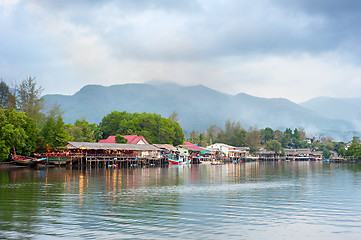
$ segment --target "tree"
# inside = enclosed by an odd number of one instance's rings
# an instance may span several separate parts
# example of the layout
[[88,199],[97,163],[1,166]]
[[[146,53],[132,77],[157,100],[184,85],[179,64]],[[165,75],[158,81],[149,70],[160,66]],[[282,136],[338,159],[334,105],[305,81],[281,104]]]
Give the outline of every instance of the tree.
[[266,144],[266,149],[271,151],[275,151],[278,154],[284,155],[284,149],[282,147],[281,143],[280,143],[276,140],[269,140]]
[[273,133],[274,137],[274,139],[280,142],[282,140],[284,133],[279,130],[275,130]]
[[227,120],[225,124],[225,130],[219,129],[217,130],[218,134],[216,140],[223,143],[238,147],[245,146],[246,144],[246,137],[247,133],[242,127],[240,123],[241,122],[238,122]]
[[122,136],[123,135],[117,134],[115,138],[116,143],[127,143],[127,139]]
[[189,138],[188,140],[193,143],[198,143],[199,141],[199,134],[195,131],[194,130],[190,133]]
[[265,143],[269,141],[269,140],[273,140],[274,138],[274,132],[270,127],[266,127],[262,132],[263,137],[263,141],[261,142]]
[[205,132],[205,137],[207,144],[208,145],[212,145],[214,143],[217,138],[217,136],[220,130],[216,125],[211,125]]
[[18,90],[17,94],[19,109],[20,111],[27,112],[31,118],[33,118],[37,123],[41,122],[44,116],[41,112],[43,108],[43,99],[41,96],[42,91],[43,91],[42,87],[39,86],[38,87],[34,77],[28,77],[20,84]]
[[306,133],[302,127],[298,132],[299,132],[299,140],[304,141],[306,138]]
[[99,125],[101,132],[103,132],[103,138],[106,138],[111,135],[118,135],[116,134],[127,135],[134,134],[144,136],[149,143],[167,143],[176,145],[182,143],[184,139],[183,131],[177,121],[173,121],[169,119],[161,117],[162,116],[158,114],[144,113],[132,113],[114,111],[104,117]]
[[247,135],[246,140],[247,140],[247,144],[250,148],[251,152],[253,152],[257,151],[261,143],[261,135],[260,131],[256,128],[254,127],[250,127],[250,128]]
[[323,149],[322,153],[323,151],[323,155],[325,159],[329,159],[331,155],[331,152],[327,149]]
[[47,118],[44,125],[41,130],[41,134],[43,141],[43,146],[44,144],[46,148],[54,148],[63,147],[71,138],[65,127],[65,124],[63,120],[61,115],[57,115],[55,116],[51,116],[47,117]]
[[300,134],[298,130],[297,129],[296,127],[294,130],[293,137],[294,139],[299,140],[300,140]]
[[17,153],[21,155],[29,155],[35,151],[36,146],[37,136],[36,125],[33,119],[29,118],[26,114],[22,112],[18,112],[14,109],[10,109],[6,110],[0,109],[0,160],[2,161],[6,159],[10,153],[15,147]]
[[72,124],[66,124],[66,129],[72,140],[72,141],[81,142],[95,142],[101,139],[101,134],[100,130],[96,124],[91,124],[84,119],[80,120],[81,119],[77,119],[73,126]]
[[175,122],[179,122],[178,113],[174,111],[169,117],[168,119],[169,119],[174,123]]
[[2,109],[6,109],[7,107],[9,97],[10,93],[9,88],[5,82],[1,79],[0,86],[0,106]]

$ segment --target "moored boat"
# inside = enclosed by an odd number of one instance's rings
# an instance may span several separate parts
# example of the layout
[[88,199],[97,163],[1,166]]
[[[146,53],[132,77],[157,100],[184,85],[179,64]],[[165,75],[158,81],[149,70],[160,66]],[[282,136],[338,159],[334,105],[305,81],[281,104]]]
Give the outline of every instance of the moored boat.
[[188,156],[181,154],[170,154],[168,157],[169,164],[184,165],[188,165],[190,164],[190,160]]
[[220,161],[213,161],[212,160],[211,165],[221,165],[224,164]]
[[16,155],[16,152],[12,157],[13,162],[20,165],[31,166],[33,166],[39,163],[45,162],[46,158],[42,158],[38,159],[37,158],[29,157],[24,156]]

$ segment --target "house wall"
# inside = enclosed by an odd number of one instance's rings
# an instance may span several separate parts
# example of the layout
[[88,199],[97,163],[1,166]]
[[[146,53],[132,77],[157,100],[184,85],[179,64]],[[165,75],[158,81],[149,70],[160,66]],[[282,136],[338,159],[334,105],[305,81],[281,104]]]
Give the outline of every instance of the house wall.
[[178,151],[182,154],[186,154],[184,155],[189,156],[189,152],[188,149],[181,147],[177,147]]
[[136,144],[149,144],[145,142],[144,139],[142,139]]
[[224,144],[221,144],[217,143],[219,144],[214,144],[210,146],[206,147],[209,149],[216,149],[220,151],[226,155],[227,157],[229,153],[229,147]]

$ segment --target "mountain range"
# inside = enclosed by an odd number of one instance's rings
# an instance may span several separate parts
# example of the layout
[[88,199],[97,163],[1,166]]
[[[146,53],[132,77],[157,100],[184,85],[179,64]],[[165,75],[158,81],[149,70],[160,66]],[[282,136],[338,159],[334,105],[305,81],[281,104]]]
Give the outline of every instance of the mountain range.
[[158,113],[167,118],[174,112],[178,113],[179,121],[186,134],[193,130],[202,132],[214,124],[223,128],[226,120],[239,121],[245,129],[252,127],[262,128],[269,127],[283,131],[286,128],[303,128],[309,136],[319,137],[324,136],[330,136],[337,140],[349,141],[354,135],[360,135],[361,123],[361,98],[347,99],[323,98],[316,98],[300,104],[295,103],[283,98],[261,98],[242,93],[235,95],[230,95],[214,90],[202,85],[190,86],[182,86],[174,83],[154,82],[139,84],[127,84],[107,86],[93,85],[87,85],[73,95],[44,95],[45,102],[51,104],[58,103],[64,111],[64,121],[74,123],[77,118],[85,117],[90,123],[99,123],[103,117],[113,111],[142,112]]

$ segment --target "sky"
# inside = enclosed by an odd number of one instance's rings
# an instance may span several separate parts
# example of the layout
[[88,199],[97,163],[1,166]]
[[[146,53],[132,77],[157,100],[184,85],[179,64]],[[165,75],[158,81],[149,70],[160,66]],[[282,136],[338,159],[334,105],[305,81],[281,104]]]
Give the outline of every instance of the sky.
[[98,84],[106,86],[129,83],[143,83],[153,80],[174,82],[185,86],[202,84],[208,87],[230,94],[247,93],[255,96],[268,98],[281,97],[296,102],[302,102],[318,96],[341,97],[361,97],[361,0],[181,0],[177,1],[161,0],[61,0],[0,0],[0,77],[11,86],[30,76],[36,78],[38,84],[44,88],[44,94],[73,94],[87,84]]

